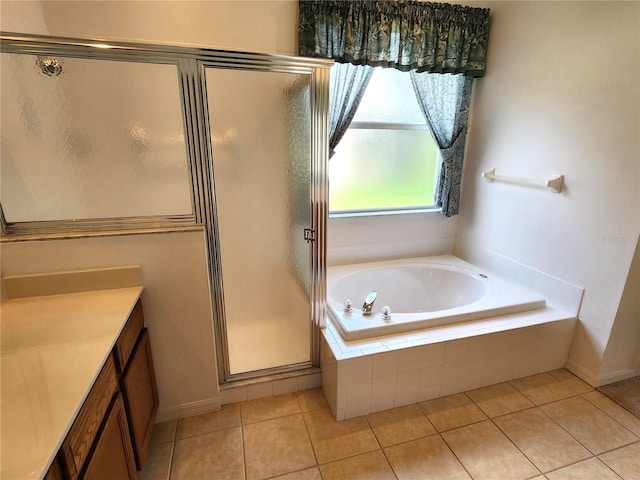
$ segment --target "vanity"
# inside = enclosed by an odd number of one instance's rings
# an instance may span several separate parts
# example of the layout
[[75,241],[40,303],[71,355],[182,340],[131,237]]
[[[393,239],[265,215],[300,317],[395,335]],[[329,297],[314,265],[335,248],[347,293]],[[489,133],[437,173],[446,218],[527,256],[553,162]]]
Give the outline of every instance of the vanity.
[[158,406],[158,397],[148,331],[145,325],[141,299],[142,289],[138,266],[120,269],[62,273],[2,279],[7,298],[2,303],[1,396],[2,436],[0,477],[5,480],[22,479],[136,479],[145,459]]

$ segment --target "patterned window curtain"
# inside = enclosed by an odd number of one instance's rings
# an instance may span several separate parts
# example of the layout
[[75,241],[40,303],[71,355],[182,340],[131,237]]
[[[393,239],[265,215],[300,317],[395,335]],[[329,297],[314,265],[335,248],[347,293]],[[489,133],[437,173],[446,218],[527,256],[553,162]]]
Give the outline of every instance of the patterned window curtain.
[[304,56],[331,58],[345,62],[395,68],[404,71],[415,70],[419,72],[446,73],[462,73],[467,76],[479,77],[484,74],[489,24],[489,9],[477,8],[466,6],[410,0],[368,0],[299,0],[299,55]]
[[435,140],[439,146],[442,162],[436,195],[436,204],[442,209],[442,213],[448,217],[457,214],[459,209],[460,189],[465,143],[473,78],[457,75],[447,75],[423,73],[418,73],[411,71],[411,79],[418,102],[425,117]]
[[329,158],[333,156],[336,147],[348,128],[352,120],[373,72],[373,68],[368,66],[356,66],[349,63],[337,63],[331,68],[330,75],[329,122]]

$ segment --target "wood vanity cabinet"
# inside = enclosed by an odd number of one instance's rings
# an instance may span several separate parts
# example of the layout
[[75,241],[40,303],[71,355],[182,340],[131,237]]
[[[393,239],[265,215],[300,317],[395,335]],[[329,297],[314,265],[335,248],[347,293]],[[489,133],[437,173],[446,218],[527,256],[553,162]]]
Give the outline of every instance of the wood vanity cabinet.
[[[159,403],[148,332],[144,325],[144,317],[139,299],[117,340],[112,353],[107,360],[61,447],[60,451],[45,480],[56,480],[63,478],[70,480],[82,479],[89,480],[132,480],[137,478],[137,470],[141,469],[149,446],[149,442]],[[56,470],[61,465],[62,477]]]

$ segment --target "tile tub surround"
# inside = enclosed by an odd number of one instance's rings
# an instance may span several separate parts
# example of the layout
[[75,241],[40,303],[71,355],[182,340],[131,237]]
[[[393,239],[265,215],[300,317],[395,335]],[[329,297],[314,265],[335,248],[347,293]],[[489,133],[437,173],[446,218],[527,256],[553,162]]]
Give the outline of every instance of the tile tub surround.
[[[555,370],[470,391],[338,422],[333,419],[321,388],[225,405],[221,411],[156,424],[147,464],[140,473],[139,480],[175,480],[197,478],[214,478],[218,480],[374,480],[457,479],[598,478],[637,479],[640,450],[640,420],[575,377],[565,370]],[[598,432],[578,429],[578,425],[594,423],[616,434],[602,453]],[[581,405],[574,419],[565,418],[575,405]],[[548,416],[545,410],[554,411],[554,417]],[[585,444],[597,446],[592,452]]]
[[407,333],[351,342],[344,341],[328,319],[321,338],[321,361],[322,385],[332,413],[338,421],[428,400],[564,367],[572,340],[576,318],[550,307],[543,310],[421,330]]

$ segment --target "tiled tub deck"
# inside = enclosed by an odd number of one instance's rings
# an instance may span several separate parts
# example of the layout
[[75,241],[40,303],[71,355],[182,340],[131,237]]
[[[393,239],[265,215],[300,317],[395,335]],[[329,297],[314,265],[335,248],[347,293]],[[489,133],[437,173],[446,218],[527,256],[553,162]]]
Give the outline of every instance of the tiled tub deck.
[[449,395],[564,367],[566,363],[576,322],[575,316],[550,307],[543,309],[519,314],[426,329],[400,334],[355,341],[344,341],[329,320],[321,338],[321,357],[322,387],[335,420],[342,420]]

